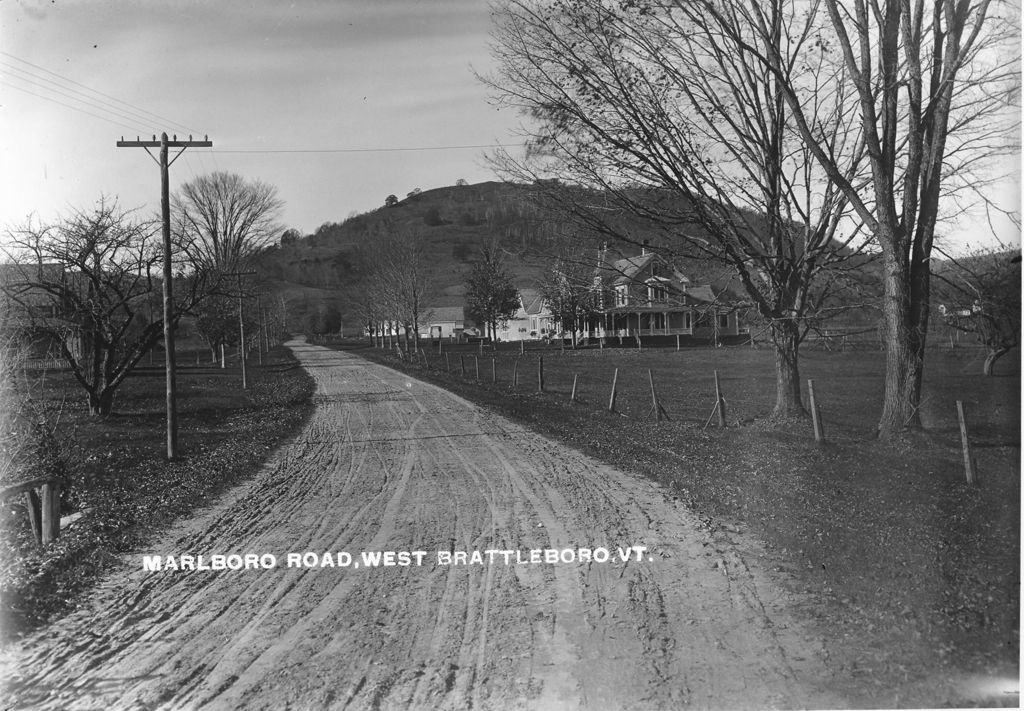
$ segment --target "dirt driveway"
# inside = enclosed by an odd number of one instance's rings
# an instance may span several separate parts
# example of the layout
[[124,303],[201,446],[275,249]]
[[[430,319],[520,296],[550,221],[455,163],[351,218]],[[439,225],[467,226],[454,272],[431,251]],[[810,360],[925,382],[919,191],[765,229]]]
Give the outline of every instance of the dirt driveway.
[[843,701],[828,694],[820,644],[797,625],[782,594],[758,569],[756,547],[736,537],[715,535],[652,483],[635,479],[429,385],[351,355],[296,342],[295,350],[318,384],[316,411],[306,429],[251,480],[201,515],[176,527],[150,550],[128,558],[124,571],[109,578],[82,609],[5,653],[6,700],[16,708],[284,708],[618,709],[842,707]]

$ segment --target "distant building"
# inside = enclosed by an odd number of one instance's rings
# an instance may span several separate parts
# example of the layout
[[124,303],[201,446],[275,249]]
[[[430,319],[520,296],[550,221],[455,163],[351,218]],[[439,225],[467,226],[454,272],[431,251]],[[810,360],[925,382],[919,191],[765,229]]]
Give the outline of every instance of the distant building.
[[468,327],[465,316],[465,308],[461,306],[437,306],[427,308],[420,322],[420,336],[430,338],[458,339]]
[[553,334],[555,330],[555,323],[542,295],[537,290],[529,288],[520,288],[519,293],[519,307],[514,315],[504,325],[499,324],[497,336],[501,341],[518,341],[542,339]]

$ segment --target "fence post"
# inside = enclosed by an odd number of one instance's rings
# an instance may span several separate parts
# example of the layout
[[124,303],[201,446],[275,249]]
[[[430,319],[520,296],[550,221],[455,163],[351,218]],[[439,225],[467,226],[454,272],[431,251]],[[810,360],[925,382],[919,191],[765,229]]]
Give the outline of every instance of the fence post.
[[541,354],[538,359],[538,392],[544,392],[544,386],[543,363],[543,357]]
[[719,427],[723,428],[726,427],[726,420],[725,403],[721,393],[721,389],[718,370],[714,370],[714,375],[716,398],[716,406],[718,413],[718,421]]
[[39,497],[32,488],[24,493],[25,501],[31,527],[37,543],[42,543],[41,507]]
[[480,379],[479,357],[474,354],[475,372],[475,378],[478,382]]
[[525,355],[525,342],[524,340],[520,340],[520,355]]
[[59,484],[44,483],[42,487],[41,506],[41,539],[43,544],[51,542],[59,536],[60,521],[59,516]]
[[466,374],[465,368],[464,355],[460,353],[460,364],[461,374],[464,378]]
[[496,383],[496,359],[492,357],[491,362],[491,369],[492,383]]
[[820,442],[824,441],[823,429],[819,411],[816,402],[813,379],[808,379],[808,388],[813,427],[815,441]]
[[450,362],[449,358],[449,354],[445,351],[444,356],[445,358],[446,372],[449,373],[451,372]]
[[518,366],[519,360],[517,357],[514,362],[512,381],[512,386],[514,390],[518,385]]
[[648,369],[649,380],[652,399],[652,411],[655,415],[657,421],[661,421],[663,419],[669,419],[664,409],[661,405],[657,398],[655,386],[651,369]]
[[572,388],[570,399],[571,402],[575,402],[577,389],[578,374],[574,373],[573,383]]
[[966,480],[968,484],[974,484],[976,477],[976,468],[971,453],[969,438],[965,415],[964,411],[963,402],[958,400],[956,402],[961,439]]
[[676,350],[679,351],[680,349],[680,335],[676,333]]
[[608,405],[608,411],[615,412],[616,394],[618,372],[618,368],[615,368],[613,376],[613,379],[610,397]]

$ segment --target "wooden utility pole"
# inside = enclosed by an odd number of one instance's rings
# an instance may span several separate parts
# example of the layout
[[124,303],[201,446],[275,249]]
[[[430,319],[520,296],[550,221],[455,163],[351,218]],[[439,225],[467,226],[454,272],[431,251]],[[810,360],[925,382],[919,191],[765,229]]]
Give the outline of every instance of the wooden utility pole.
[[242,383],[243,390],[247,388],[246,353],[245,334],[243,312],[243,298],[242,277],[255,275],[258,272],[252,271],[246,271],[244,272],[231,272],[222,274],[225,276],[233,276],[237,277],[238,295],[239,335],[239,354],[241,367]]
[[[159,142],[154,135],[151,141],[143,141],[137,137],[135,141],[126,141],[122,139],[116,143],[117,147],[142,147],[159,164],[161,175],[161,199],[162,231],[164,252],[163,259],[163,321],[165,352],[167,430],[166,435],[166,456],[168,460],[174,460],[178,458],[177,441],[176,385],[173,312],[172,271],[172,256],[170,222],[169,187],[169,167],[188,147],[212,147],[213,143],[205,137],[203,141],[193,141],[190,136],[188,141],[178,141],[176,136],[170,141],[166,133],[162,133]],[[168,160],[169,148],[181,148],[173,159]],[[149,148],[160,148],[159,158],[153,155]]]

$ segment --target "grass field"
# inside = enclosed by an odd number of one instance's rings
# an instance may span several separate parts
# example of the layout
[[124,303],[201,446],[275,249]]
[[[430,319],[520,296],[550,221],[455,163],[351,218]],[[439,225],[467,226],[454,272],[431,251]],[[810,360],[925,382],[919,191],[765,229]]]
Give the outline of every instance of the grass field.
[[[801,363],[802,378],[813,378],[828,442],[815,444],[809,421],[770,426],[764,419],[774,403],[774,367],[770,351],[748,347],[644,350],[532,350],[518,360],[518,388],[510,387],[518,347],[483,355],[468,345],[430,354],[427,367],[402,363],[391,353],[354,344],[343,347],[413,372],[617,466],[661,482],[726,535],[741,534],[763,566],[771,570],[827,640],[836,689],[865,706],[933,705],[937,686],[981,673],[1018,677],[1020,538],[1020,360],[1016,352],[999,363],[997,377],[980,376],[980,349],[932,350],[927,361],[921,410],[925,430],[893,444],[873,438],[883,390],[884,355],[874,350],[849,353],[804,352]],[[955,401],[964,401],[980,478],[976,486],[965,484]],[[730,427],[719,431],[714,418],[714,371],[718,369]],[[670,421],[656,421],[652,415],[648,368]],[[619,368],[616,414],[606,410],[614,369]],[[539,356],[544,360],[545,393],[537,393]],[[574,374],[581,403],[569,401]],[[950,690],[946,703],[965,703]],[[491,383],[492,355],[497,383]]]
[[[62,496],[63,514],[85,512],[80,519],[62,531],[60,539],[43,549],[32,538],[21,498],[4,501],[0,514],[0,620],[5,637],[29,629],[65,610],[118,559],[117,555],[143,543],[149,534],[207,504],[223,489],[253,474],[279,443],[298,431],[311,411],[312,380],[298,365],[291,352],[280,345],[265,355],[263,367],[252,357],[248,372],[249,389],[242,391],[237,358],[226,368],[195,364],[195,352],[179,348],[177,385],[179,460],[166,462],[163,363],[144,360],[118,390],[112,415],[102,418],[88,416],[84,396],[67,371],[51,371],[38,381],[33,394],[52,421],[60,409],[55,449],[68,486]],[[199,352],[205,362],[209,352]]]

